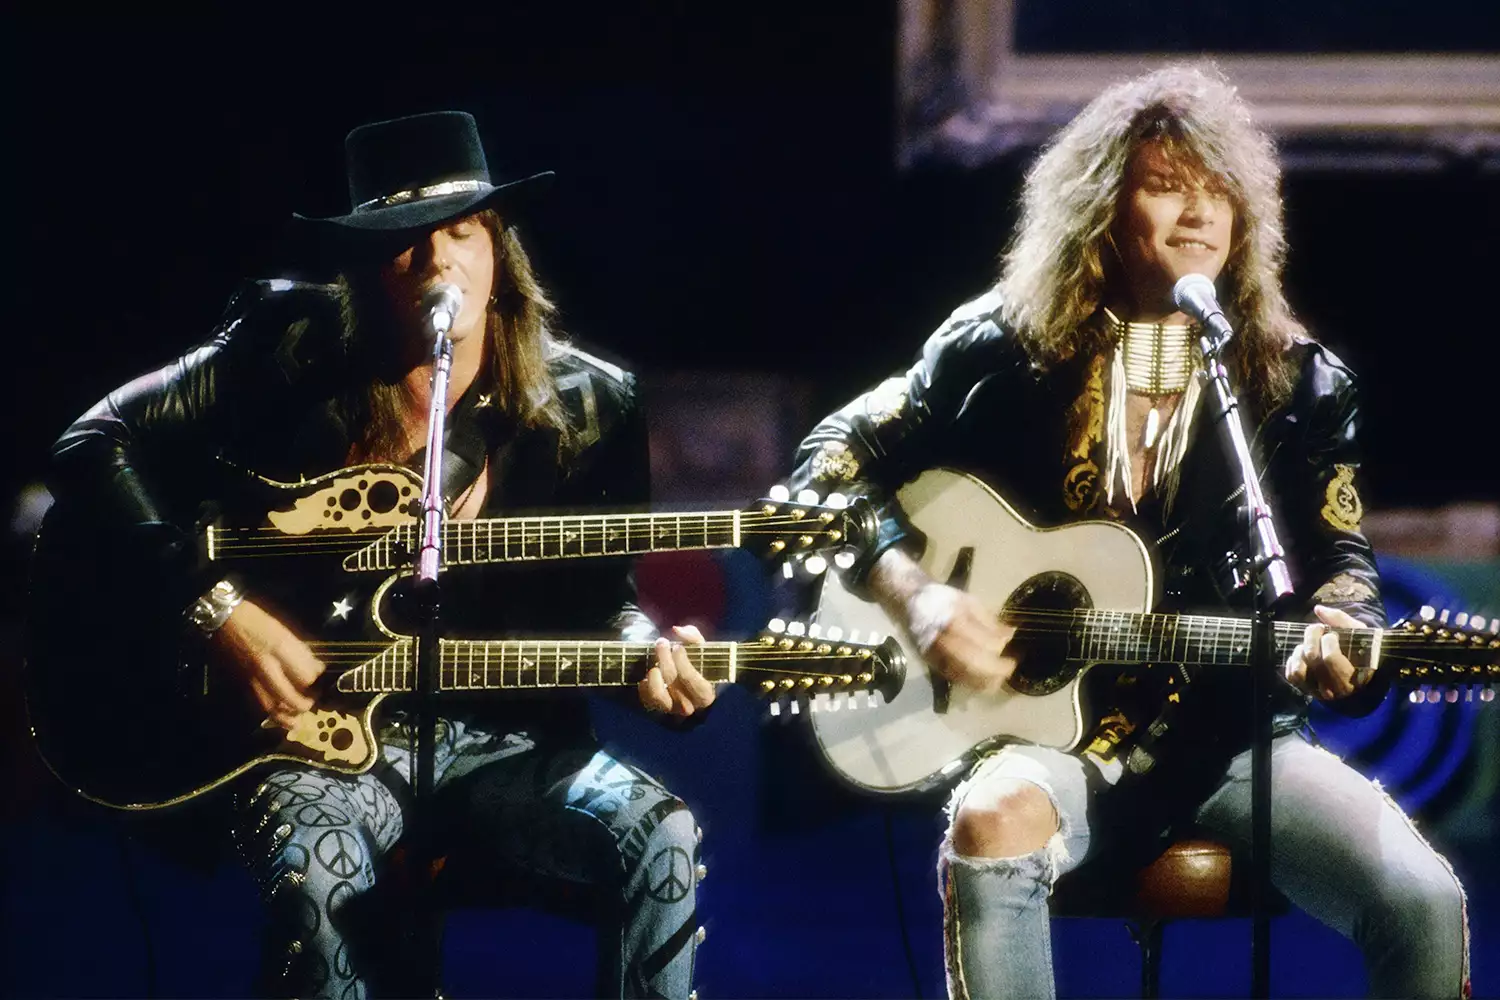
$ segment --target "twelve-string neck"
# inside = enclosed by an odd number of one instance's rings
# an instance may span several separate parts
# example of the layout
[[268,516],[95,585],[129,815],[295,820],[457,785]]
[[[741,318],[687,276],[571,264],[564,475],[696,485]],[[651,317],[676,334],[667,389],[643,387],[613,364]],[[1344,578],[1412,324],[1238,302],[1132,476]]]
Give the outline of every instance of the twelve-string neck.
[[[753,519],[756,515],[739,511],[576,515],[449,520],[442,527],[442,563],[455,565],[538,559],[639,554],[669,550],[737,547],[741,542],[742,519]],[[400,526],[357,555],[357,569],[378,569],[393,566],[397,548],[415,545],[416,524]]]
[[[594,640],[439,640],[438,691],[518,690],[560,687],[592,688],[634,685],[640,678],[653,643]],[[348,693],[408,692],[413,689],[412,641],[402,639],[338,680],[338,689]],[[746,654],[736,642],[710,642],[688,648],[690,658],[709,682],[734,681],[741,656],[763,656],[770,652],[753,643]]]
[[[1100,662],[1161,662],[1197,664],[1248,665],[1252,620],[1238,618],[1126,612],[1081,609],[1058,613],[1068,624],[1067,659]],[[1332,629],[1340,635],[1341,647],[1357,658],[1368,657],[1381,632],[1371,629]],[[1277,660],[1284,660],[1301,641],[1307,623],[1275,621],[1272,626]],[[1049,630],[1053,613],[1020,612],[1019,627]]]

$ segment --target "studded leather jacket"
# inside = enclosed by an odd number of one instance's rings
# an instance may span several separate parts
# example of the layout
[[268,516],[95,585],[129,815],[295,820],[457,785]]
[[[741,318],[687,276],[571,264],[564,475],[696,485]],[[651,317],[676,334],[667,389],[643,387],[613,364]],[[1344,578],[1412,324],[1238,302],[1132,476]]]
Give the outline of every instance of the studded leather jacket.
[[[350,401],[361,385],[333,287],[277,280],[250,283],[233,298],[209,341],[177,360],[112,392],[71,425],[54,444],[50,485],[58,504],[87,509],[164,588],[163,607],[184,608],[220,577],[195,540],[196,528],[226,482],[248,471],[281,482],[295,482],[343,468],[355,437]],[[455,405],[446,424],[444,496],[457,498],[487,469],[487,496],[480,517],[563,509],[642,509],[649,499],[647,438],[632,375],[570,346],[558,345],[549,359],[554,384],[576,431],[576,443],[564,449],[557,431],[522,427],[493,404],[492,383],[482,375]],[[515,634],[645,639],[655,631],[636,606],[629,559],[601,558],[449,569],[445,574],[442,611],[449,635],[484,636]],[[586,715],[579,699],[524,696],[486,704],[485,715],[527,730],[587,731]]]
[[[1000,318],[997,292],[960,306],[928,339],[914,365],[872,388],[820,422],[799,446],[790,487],[868,495],[881,513],[878,542],[850,572],[857,585],[882,551],[897,544],[919,551],[922,541],[891,496],[895,489],[927,468],[947,467],[969,472],[988,482],[1034,525],[1053,526],[1087,518],[1119,517],[1104,505],[1102,485],[1105,364],[1078,358],[1042,372]],[[1354,376],[1328,349],[1303,339],[1292,347],[1297,386],[1286,404],[1262,414],[1243,393],[1247,430],[1296,586],[1295,600],[1281,615],[1310,621],[1313,603],[1341,607],[1367,624],[1384,624],[1375,556],[1359,528],[1361,509],[1353,479],[1359,464]],[[1163,589],[1158,610],[1249,616],[1254,605],[1247,588],[1236,589],[1225,556],[1239,541],[1239,477],[1224,456],[1207,402],[1199,408],[1171,507],[1149,498],[1124,522],[1155,548]],[[1178,742],[1236,752],[1249,744],[1249,694],[1245,676],[1199,671],[1183,694],[1174,724]],[[1285,733],[1305,723],[1306,701],[1293,688],[1278,679],[1276,729]],[[1371,709],[1384,692],[1372,685],[1335,706],[1358,714]]]

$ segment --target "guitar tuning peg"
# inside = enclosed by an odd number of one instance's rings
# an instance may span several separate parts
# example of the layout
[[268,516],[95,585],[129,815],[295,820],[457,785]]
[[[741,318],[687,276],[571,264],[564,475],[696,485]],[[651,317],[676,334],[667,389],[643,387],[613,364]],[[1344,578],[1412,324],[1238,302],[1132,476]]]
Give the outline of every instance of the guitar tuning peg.
[[818,623],[810,623],[807,627],[806,633],[809,638],[818,638],[822,633],[822,626]]
[[786,630],[786,634],[793,636],[803,636],[806,632],[806,627],[804,623],[796,621],[788,623]]
[[1472,615],[1469,620],[1469,624],[1470,628],[1476,631],[1482,631],[1486,626],[1487,622],[1484,617],[1477,615]]
[[830,626],[826,631],[826,638],[830,641],[836,642],[843,638],[843,632],[841,628],[837,626]]
[[853,566],[856,560],[855,553],[845,550],[835,554],[833,561],[835,566],[840,569],[846,570]]
[[812,505],[818,505],[820,497],[816,491],[811,489],[804,489],[798,492],[796,499],[799,504]]
[[778,483],[772,486],[768,491],[768,497],[773,500],[779,502],[787,502],[790,498],[790,490],[783,484]]
[[1449,703],[1456,703],[1458,700],[1458,692],[1455,688],[1450,688],[1445,691],[1444,696],[1445,700]]
[[844,494],[837,492],[832,492],[827,497],[825,501],[825,506],[838,510],[846,508],[849,504],[849,500]]
[[1432,621],[1436,614],[1435,609],[1429,605],[1423,605],[1419,612],[1419,616],[1422,621]]
[[1440,623],[1447,624],[1449,621],[1450,613],[1449,609],[1443,609],[1440,613],[1438,619]]
[[767,625],[767,629],[774,633],[780,634],[786,631],[787,623],[783,620],[779,618],[772,618]]
[[794,699],[790,704],[789,709],[791,715],[800,715],[800,703]]
[[805,560],[804,564],[804,568],[810,575],[821,575],[827,568],[827,561],[820,555],[814,555]]
[[781,713],[781,706],[779,702],[773,702],[770,703],[769,708],[770,714],[774,717],[779,717]]
[[790,580],[794,578],[794,567],[791,561],[782,562],[782,571],[785,579]]
[[1480,700],[1487,703],[1493,701],[1495,693],[1493,688],[1487,686],[1480,692]]
[[1469,615],[1465,612],[1458,612],[1454,618],[1454,624],[1461,627],[1467,625],[1469,620]]
[[1418,689],[1414,689],[1408,693],[1408,699],[1411,704],[1416,704],[1424,703],[1425,699],[1422,691]]

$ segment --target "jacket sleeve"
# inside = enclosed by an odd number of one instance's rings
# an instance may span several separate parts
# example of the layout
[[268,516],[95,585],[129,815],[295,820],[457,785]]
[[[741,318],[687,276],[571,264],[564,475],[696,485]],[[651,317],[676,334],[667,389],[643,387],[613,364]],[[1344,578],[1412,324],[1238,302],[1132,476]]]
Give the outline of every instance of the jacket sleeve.
[[257,365],[248,320],[269,287],[267,283],[251,283],[235,295],[208,340],[185,355],[114,390],[74,421],[53,444],[48,484],[58,506],[86,523],[91,534],[133,564],[152,568],[168,599],[188,602],[212,583],[198,565],[193,520],[197,509],[192,484],[194,472],[206,468],[234,416],[234,395],[229,386],[247,376]]
[[999,326],[1000,297],[993,291],[958,308],[927,340],[912,367],[883,381],[819,422],[798,446],[788,487],[793,494],[809,488],[823,495],[833,492],[869,498],[879,519],[875,538],[865,545],[843,579],[858,588],[880,555],[894,545],[919,542],[893,495],[897,488],[931,465],[936,445],[960,412],[970,392],[980,380],[1001,371],[1014,344]]
[[[1283,542],[1290,554],[1296,590],[1291,612],[1311,622],[1315,603],[1338,608],[1369,626],[1384,627],[1386,616],[1380,593],[1380,579],[1373,548],[1361,530],[1363,508],[1358,489],[1360,418],[1355,377],[1329,351],[1312,345],[1287,418],[1297,425],[1276,485]],[[1351,697],[1329,705],[1340,711],[1361,715],[1373,709],[1389,688],[1382,678]]]
[[[647,424],[634,375],[621,371],[618,378],[606,378],[590,372],[588,389],[599,412],[599,439],[585,446],[570,477],[567,502],[613,511],[646,511],[650,498],[650,461]],[[631,560],[622,557],[598,560],[583,560],[576,569],[579,596],[586,604],[579,611],[579,625],[590,630],[614,634],[624,641],[650,641],[659,633],[655,625],[639,606]]]

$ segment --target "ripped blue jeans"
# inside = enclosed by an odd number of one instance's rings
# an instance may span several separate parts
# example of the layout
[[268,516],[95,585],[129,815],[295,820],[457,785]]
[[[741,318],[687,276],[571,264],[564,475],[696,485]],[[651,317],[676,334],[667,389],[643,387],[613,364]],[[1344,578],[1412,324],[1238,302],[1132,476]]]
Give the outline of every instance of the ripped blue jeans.
[[[1421,836],[1399,807],[1377,786],[1331,754],[1293,733],[1273,741],[1271,881],[1291,902],[1356,943],[1364,956],[1371,995],[1381,997],[1465,997],[1469,977],[1466,905],[1463,891],[1450,866]],[[1109,832],[1092,828],[1090,800],[1100,786],[1093,762],[1046,747],[1010,746],[984,759],[955,791],[949,805],[950,828],[939,854],[939,883],[944,903],[944,944],[950,997],[1049,998],[1054,996],[1048,901],[1055,880],[1084,861]],[[1042,849],[1024,856],[1007,858],[967,857],[954,852],[951,822],[964,798],[984,783],[1008,779],[1028,780],[1046,792],[1058,815],[1061,828]],[[1235,756],[1223,778],[1193,816],[1198,827],[1236,847],[1248,846],[1250,831],[1250,753]]]
[[[623,916],[616,940],[600,939],[600,981],[608,996],[688,998],[700,934],[695,907],[697,882],[703,873],[693,816],[649,775],[588,746],[539,746],[524,733],[492,734],[459,721],[440,720],[436,730],[434,817],[441,850],[482,854],[481,864],[560,882],[594,885],[613,895]],[[382,951],[393,933],[390,914],[365,915],[384,858],[403,835],[411,756],[395,731],[381,737],[385,766],[353,778],[298,766],[271,773],[238,800],[235,837],[243,859],[258,880],[269,917],[260,989],[276,996],[360,998],[381,990]],[[528,956],[496,950],[501,961],[528,961]]]

